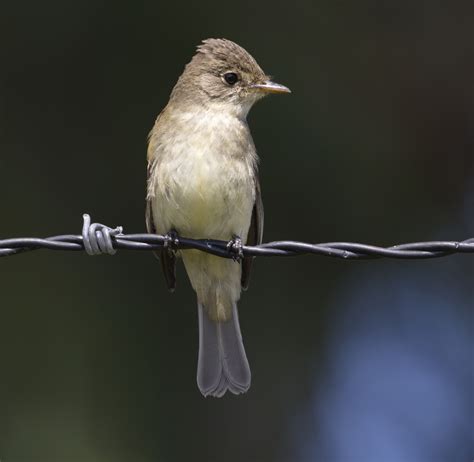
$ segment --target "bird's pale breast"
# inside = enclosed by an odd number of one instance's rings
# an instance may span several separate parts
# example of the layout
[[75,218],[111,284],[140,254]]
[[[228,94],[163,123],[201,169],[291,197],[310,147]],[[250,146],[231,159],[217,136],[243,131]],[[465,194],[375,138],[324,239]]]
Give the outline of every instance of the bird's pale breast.
[[233,116],[204,112],[200,114],[183,114],[179,120],[175,120],[175,129],[167,131],[158,145],[161,152],[156,153],[159,161],[153,174],[154,199],[152,200],[154,217],[158,232],[165,233],[174,228],[183,236],[198,238],[230,239],[234,233],[246,241],[255,197],[254,161],[256,157],[252,142],[247,142],[245,137],[250,136],[247,126]]

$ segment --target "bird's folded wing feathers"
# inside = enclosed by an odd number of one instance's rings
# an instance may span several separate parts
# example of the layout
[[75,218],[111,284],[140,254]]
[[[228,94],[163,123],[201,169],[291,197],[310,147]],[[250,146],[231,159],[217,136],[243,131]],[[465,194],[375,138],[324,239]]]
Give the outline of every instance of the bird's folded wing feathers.
[[[261,194],[260,183],[257,171],[255,174],[255,203],[253,209],[250,226],[247,239],[247,245],[258,245],[262,243],[263,236],[264,214],[263,204]],[[249,285],[251,268],[254,257],[248,256],[242,260],[242,267],[241,286],[243,290],[247,290]]]
[[[154,255],[160,260],[167,286],[170,291],[174,291],[176,286],[176,256],[174,251],[163,247],[161,250],[153,251]],[[151,200],[147,195],[146,204],[145,218],[147,230],[150,233],[156,234],[156,229],[152,207]],[[151,176],[153,175],[153,170],[155,167],[156,163],[149,161],[147,169],[147,184],[149,184]]]

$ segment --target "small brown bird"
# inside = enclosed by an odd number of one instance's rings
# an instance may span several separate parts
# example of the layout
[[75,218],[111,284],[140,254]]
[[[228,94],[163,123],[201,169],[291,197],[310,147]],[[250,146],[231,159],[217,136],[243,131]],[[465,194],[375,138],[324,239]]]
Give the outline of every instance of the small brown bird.
[[[149,233],[168,234],[170,243],[178,235],[193,238],[226,240],[237,253],[243,242],[252,245],[261,243],[263,230],[263,208],[257,171],[257,155],[246,119],[247,114],[254,103],[268,93],[290,93],[289,88],[272,82],[249,53],[231,41],[223,39],[207,39],[200,45],[172,91],[168,104],[159,115],[149,136],[146,222]],[[204,396],[220,397],[228,390],[235,394],[246,392],[250,386],[251,374],[240,331],[237,308],[241,290],[248,287],[252,257],[225,259],[195,250],[175,251],[170,244],[159,253],[168,288],[174,290],[176,282],[175,272],[176,258],[180,254],[198,299],[199,343],[197,378],[198,387]]]

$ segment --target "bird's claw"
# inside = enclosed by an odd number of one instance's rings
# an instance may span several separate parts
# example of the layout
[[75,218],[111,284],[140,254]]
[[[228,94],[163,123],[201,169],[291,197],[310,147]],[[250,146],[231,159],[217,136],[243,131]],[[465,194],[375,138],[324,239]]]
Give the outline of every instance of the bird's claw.
[[165,239],[163,245],[164,248],[173,253],[178,250],[179,241],[179,237],[178,233],[174,230],[170,230],[164,237]]
[[232,256],[232,258],[235,262],[239,262],[244,258],[242,241],[240,237],[236,235],[234,235],[231,240],[227,243],[227,249]]

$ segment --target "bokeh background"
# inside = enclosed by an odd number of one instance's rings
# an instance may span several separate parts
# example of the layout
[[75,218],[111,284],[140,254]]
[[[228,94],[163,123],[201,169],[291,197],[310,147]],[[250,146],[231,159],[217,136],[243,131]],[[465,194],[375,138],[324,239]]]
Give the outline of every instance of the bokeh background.
[[[146,136],[195,46],[206,37],[227,37],[247,48],[270,75],[293,90],[291,97],[270,97],[253,108],[249,121],[260,156],[267,240],[296,239],[317,242],[344,240],[385,245],[429,239],[465,239],[474,235],[474,3],[470,0],[452,2],[392,0],[264,2],[56,1],[3,2],[0,17],[0,237],[43,236],[80,232],[82,212],[89,212],[95,221],[124,227],[127,232],[143,232]],[[474,455],[473,357],[474,259],[466,255],[437,260],[348,262],[317,257],[257,260],[251,286],[240,302],[241,323],[254,381],[248,395],[203,399],[196,386],[197,332],[195,297],[181,268],[177,293],[168,294],[158,265],[150,253],[121,252],[114,257],[91,257],[78,253],[40,251],[0,260],[0,460],[10,462],[101,461],[416,462],[470,462]]]

